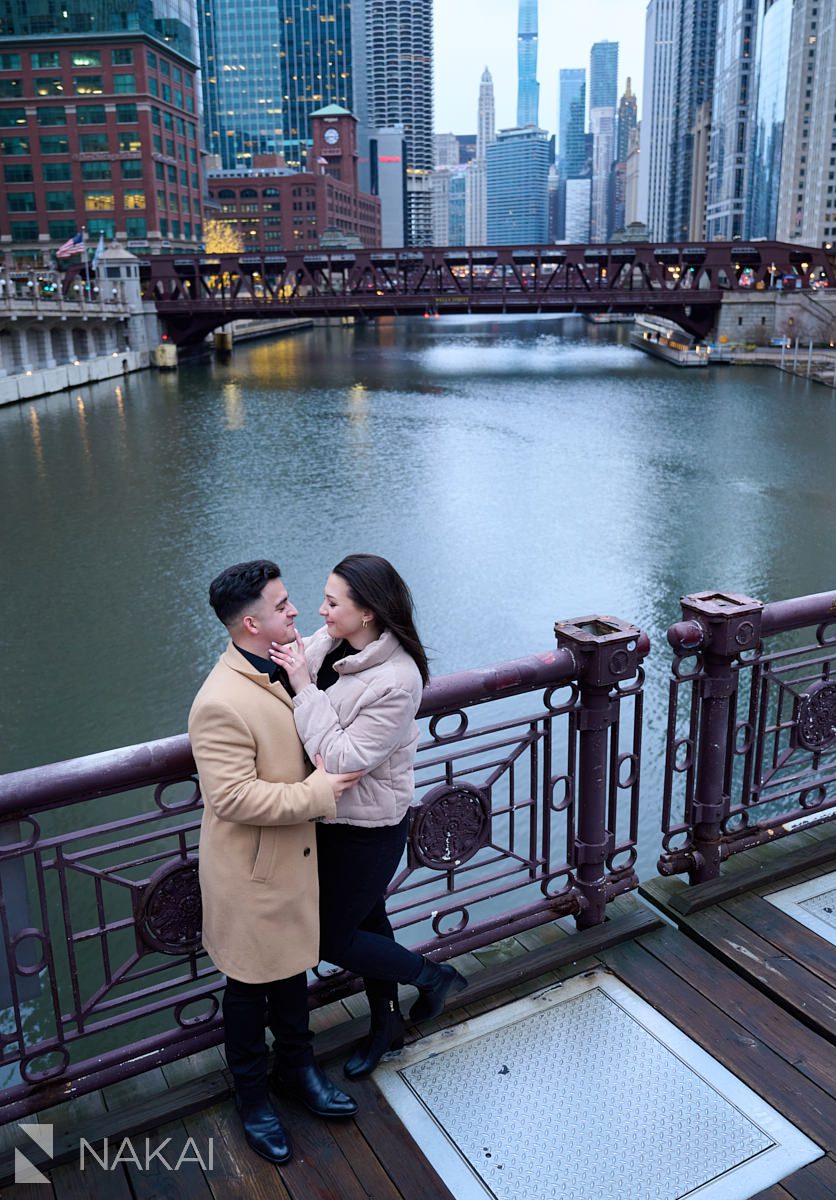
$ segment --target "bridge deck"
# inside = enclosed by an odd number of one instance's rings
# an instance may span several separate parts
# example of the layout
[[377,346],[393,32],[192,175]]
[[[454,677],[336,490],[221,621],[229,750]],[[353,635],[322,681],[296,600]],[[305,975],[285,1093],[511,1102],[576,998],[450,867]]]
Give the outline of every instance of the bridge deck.
[[[836,973],[831,945],[762,898],[767,893],[806,882],[836,867],[836,830],[825,827],[743,855],[727,865],[720,896],[717,883],[687,890],[679,881],[652,880],[643,890],[679,927],[664,924],[634,897],[616,902],[612,921],[596,930],[570,934],[568,921],[546,925],[457,960],[471,980],[466,1003],[409,1035],[416,1040],[509,1003],[557,981],[574,978],[597,966],[611,972],[827,1152],[757,1196],[757,1200],[822,1200],[836,1196],[836,1058],[832,1015],[836,1006]],[[66,1161],[49,1172],[54,1200],[101,1196],[113,1200],[164,1196],[176,1200],[260,1200],[263,1196],[289,1200],[448,1200],[451,1194],[371,1080],[351,1087],[362,1107],[354,1121],[324,1124],[288,1103],[281,1107],[297,1151],[291,1164],[278,1170],[249,1153],[242,1139],[229,1092],[229,1079],[220,1050],[211,1050],[40,1114],[39,1121],[55,1123],[56,1155]],[[146,1173],[127,1163],[111,1171],[78,1168],[77,1138],[111,1137],[111,1147],[129,1133],[135,1146],[172,1137],[167,1158],[174,1161],[189,1136],[204,1154],[210,1137],[215,1140],[212,1171],[190,1162],[174,1173],[160,1166]],[[361,997],[353,997],[315,1013],[318,1053],[336,1079],[344,1051],[363,1025]],[[42,1200],[51,1193],[42,1185],[10,1185],[11,1147],[22,1143],[14,1125],[1,1129],[0,1195],[22,1200]],[[621,1065],[616,1061],[606,1066],[614,1077]],[[559,1113],[554,1119],[571,1122],[573,1114]],[[694,1126],[693,1142],[705,1136]]]

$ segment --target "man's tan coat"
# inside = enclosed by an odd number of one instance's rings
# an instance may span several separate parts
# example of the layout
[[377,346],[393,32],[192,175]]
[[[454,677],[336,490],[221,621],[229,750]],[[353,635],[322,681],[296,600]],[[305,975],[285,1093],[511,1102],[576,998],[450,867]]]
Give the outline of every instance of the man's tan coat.
[[203,943],[213,962],[225,975],[247,983],[262,983],[291,976],[316,964],[319,954],[317,856],[314,817],[335,817],[335,803],[331,787],[318,776],[312,777],[294,724],[291,698],[284,688],[256,670],[230,643],[196,696],[189,717],[189,732],[205,805],[200,836],[200,879],[203,907]]

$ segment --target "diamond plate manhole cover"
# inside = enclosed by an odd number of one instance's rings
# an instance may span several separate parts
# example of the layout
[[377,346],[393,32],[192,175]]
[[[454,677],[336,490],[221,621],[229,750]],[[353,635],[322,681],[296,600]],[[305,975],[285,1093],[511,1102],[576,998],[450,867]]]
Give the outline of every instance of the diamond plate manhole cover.
[[615,1195],[624,1200],[744,1200],[821,1154],[818,1148],[638,996],[605,972],[596,972],[417,1042],[376,1072],[376,1082],[457,1200],[574,1200],[578,1197]]
[[836,945],[836,872],[831,872],[801,884],[765,896],[764,898],[782,911],[832,944]]

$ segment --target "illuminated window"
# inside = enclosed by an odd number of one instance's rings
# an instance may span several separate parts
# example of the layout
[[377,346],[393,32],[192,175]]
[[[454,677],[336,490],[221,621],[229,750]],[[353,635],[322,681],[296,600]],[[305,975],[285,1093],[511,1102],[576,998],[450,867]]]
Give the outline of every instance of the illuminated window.
[[84,206],[86,211],[103,211],[115,209],[115,199],[112,191],[88,191],[84,193]]
[[28,155],[30,152],[30,143],[28,138],[20,137],[7,137],[0,140],[0,154],[7,155]]
[[9,108],[0,110],[0,127],[12,127],[26,124],[26,112],[24,108]]
[[34,91],[37,96],[62,95],[64,91],[63,81],[59,78],[36,78],[34,81]]
[[74,51],[71,56],[71,64],[75,67],[94,67],[101,66],[101,51]]
[[101,94],[103,91],[102,76],[98,76],[90,75],[91,76],[73,77],[73,90],[75,95],[84,95]]
[[138,190],[125,191],[123,199],[124,208],[127,210],[145,209],[146,205],[145,195],[144,191]]

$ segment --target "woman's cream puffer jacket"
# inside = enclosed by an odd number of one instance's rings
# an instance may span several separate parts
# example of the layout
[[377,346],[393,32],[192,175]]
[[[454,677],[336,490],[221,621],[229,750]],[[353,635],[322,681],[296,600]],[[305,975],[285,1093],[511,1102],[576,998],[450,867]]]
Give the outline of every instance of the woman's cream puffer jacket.
[[[379,638],[355,654],[335,661],[334,668],[340,678],[324,692],[311,682],[294,697],[294,716],[298,732],[311,762],[321,753],[327,770],[334,773],[362,770],[366,773],[338,799],[335,822],[368,826],[399,824],[414,797],[414,758],[419,733],[415,717],[422,698],[422,681],[416,664],[391,631],[386,630]],[[315,679],[325,657],[337,644],[324,627],[305,640],[306,661]]]

